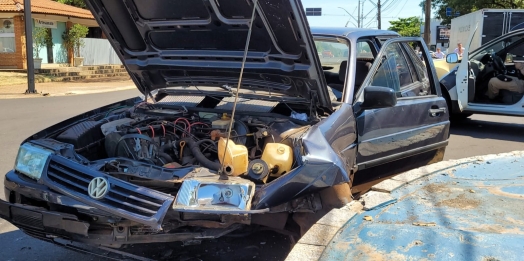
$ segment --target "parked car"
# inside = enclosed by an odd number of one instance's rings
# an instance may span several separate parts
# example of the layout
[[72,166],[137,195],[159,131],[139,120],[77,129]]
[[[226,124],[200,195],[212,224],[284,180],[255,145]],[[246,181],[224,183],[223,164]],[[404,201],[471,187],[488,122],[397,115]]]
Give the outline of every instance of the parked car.
[[[124,3],[120,0],[86,0],[87,4],[144,97],[131,99],[105,106],[64,121],[32,135],[21,144],[14,168],[5,175],[5,201],[0,201],[0,216],[32,236],[54,242],[58,239],[104,247],[108,250],[131,244],[178,241],[191,242],[219,237],[236,232],[249,232],[255,225],[296,234],[295,226],[307,227],[301,216],[340,206],[352,200],[351,187],[357,176],[397,173],[429,162],[442,160],[449,135],[448,113],[432,63],[423,63],[410,46],[417,43],[425,60],[431,59],[422,38],[403,38],[394,32],[368,29],[333,28],[309,28],[300,0],[259,1],[241,83],[237,89],[253,6],[251,2],[240,0],[220,3],[196,1],[176,2],[165,1]],[[336,67],[321,65],[314,42],[327,42],[347,49],[348,57]],[[367,45],[370,51],[364,56],[357,56],[357,44]]]
[[457,64],[449,63],[445,60],[447,59],[439,59],[433,58],[432,61],[434,65],[437,75],[437,76],[439,80],[443,78],[444,76],[448,75],[451,70],[453,70],[453,68],[457,67]]
[[[485,96],[490,78],[505,75],[518,77],[518,73],[512,59],[523,59],[524,55],[524,29],[520,29],[501,36],[483,45],[479,48],[475,50],[465,51],[463,57],[459,57],[453,53],[447,55],[446,59],[448,63],[455,67],[439,81],[441,85],[448,101],[448,105],[455,118],[463,118],[468,117],[474,113],[503,115],[524,116],[524,99],[522,93],[501,90],[499,96],[495,99],[489,99]],[[474,35],[470,35],[470,43]],[[472,33],[478,34],[472,29]]]
[[334,54],[329,50],[324,50],[322,53],[323,58],[334,58]]

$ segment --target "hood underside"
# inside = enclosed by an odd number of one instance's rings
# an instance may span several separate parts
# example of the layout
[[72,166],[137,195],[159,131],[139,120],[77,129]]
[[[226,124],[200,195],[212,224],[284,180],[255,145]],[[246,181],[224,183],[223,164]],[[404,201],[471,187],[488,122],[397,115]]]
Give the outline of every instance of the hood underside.
[[[242,61],[254,4],[252,0],[173,0],[169,1],[153,0],[86,0],[87,4],[135,82],[142,92],[151,91],[155,89],[178,86],[221,86],[226,85],[237,87]],[[319,106],[330,107],[329,96],[316,51],[303,9],[299,0],[258,0],[241,88],[246,89],[271,91],[294,97],[300,97]]]

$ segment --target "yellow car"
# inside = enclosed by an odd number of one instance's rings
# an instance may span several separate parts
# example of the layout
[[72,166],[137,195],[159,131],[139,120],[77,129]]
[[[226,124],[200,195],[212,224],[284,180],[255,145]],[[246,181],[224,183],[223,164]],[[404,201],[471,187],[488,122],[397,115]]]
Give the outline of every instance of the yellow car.
[[446,59],[432,59],[437,75],[439,80],[444,76],[450,72],[455,66],[458,66],[458,63],[448,63],[447,64]]

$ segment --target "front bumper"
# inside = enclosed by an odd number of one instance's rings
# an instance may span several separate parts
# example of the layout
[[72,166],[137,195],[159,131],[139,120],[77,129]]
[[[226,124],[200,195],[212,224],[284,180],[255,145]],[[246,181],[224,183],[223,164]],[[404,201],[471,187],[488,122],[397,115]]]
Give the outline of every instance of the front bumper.
[[21,229],[25,232],[36,237],[42,237],[46,238],[46,235],[55,235],[67,239],[75,237],[88,237],[89,223],[81,221],[74,215],[46,210],[46,209],[8,202],[0,200],[0,217],[8,221]]
[[90,224],[81,220],[75,215],[59,212],[51,211],[41,208],[31,206],[7,202],[0,199],[0,218],[4,219],[21,229],[24,232],[39,239],[52,242],[56,238],[60,238],[94,246],[100,246],[119,247],[123,244],[157,243],[217,238],[229,233],[239,228],[241,225],[233,225],[225,229],[212,229],[201,232],[167,233],[144,235],[133,235],[127,228],[120,230],[115,228],[113,232],[109,234],[95,234],[89,232]]

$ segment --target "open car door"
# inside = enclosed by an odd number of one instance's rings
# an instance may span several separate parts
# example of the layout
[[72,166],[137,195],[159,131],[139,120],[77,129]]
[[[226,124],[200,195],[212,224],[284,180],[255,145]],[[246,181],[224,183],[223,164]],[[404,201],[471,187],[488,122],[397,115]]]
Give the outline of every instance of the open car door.
[[478,28],[478,23],[477,23],[474,30],[470,32],[469,41],[466,49],[463,54],[462,59],[456,74],[456,84],[458,100],[458,105],[461,112],[468,107],[468,86],[471,84],[475,84],[475,77],[476,77],[470,67],[469,58],[469,54],[472,41],[475,34]]

